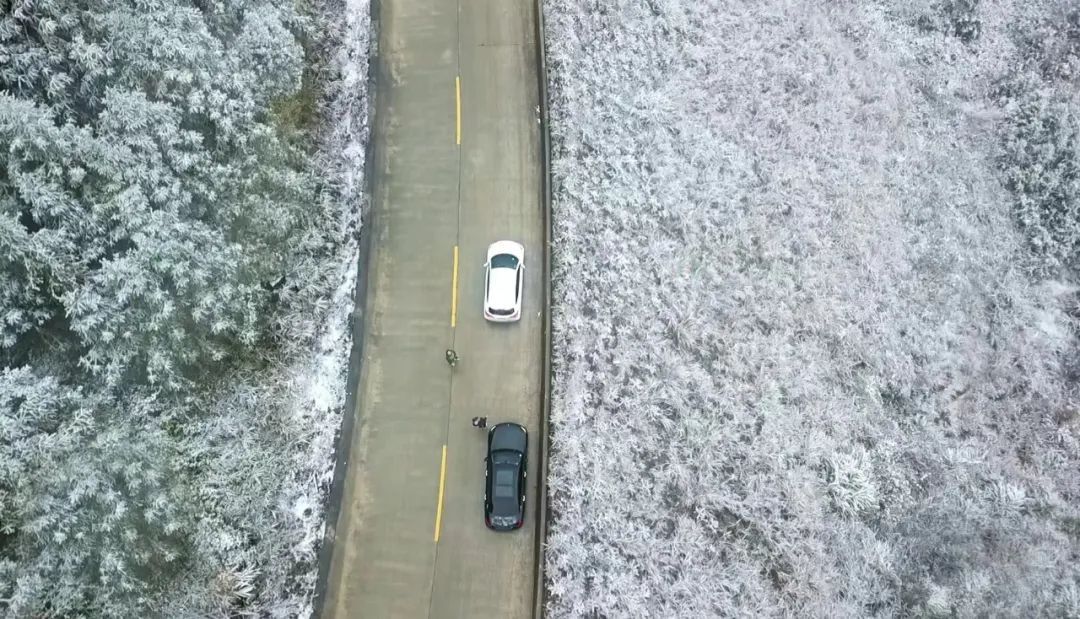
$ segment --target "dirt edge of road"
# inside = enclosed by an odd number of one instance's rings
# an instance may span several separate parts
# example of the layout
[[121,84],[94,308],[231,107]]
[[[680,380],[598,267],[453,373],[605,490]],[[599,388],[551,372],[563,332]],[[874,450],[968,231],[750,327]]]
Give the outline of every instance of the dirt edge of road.
[[374,282],[370,270],[376,209],[373,204],[376,179],[374,133],[376,129],[375,106],[379,67],[378,39],[381,9],[381,0],[369,0],[370,23],[369,28],[369,61],[367,83],[368,142],[365,146],[363,211],[360,218],[358,249],[359,262],[354,293],[354,309],[350,316],[350,327],[353,337],[346,383],[346,397],[342,414],[341,426],[335,440],[335,460],[334,473],[326,507],[323,539],[318,552],[318,569],[312,608],[312,618],[322,617],[323,613],[332,561],[338,521],[345,488],[345,480],[356,423],[357,401],[368,309],[368,292]]
[[544,556],[548,518],[547,475],[549,455],[549,420],[551,405],[552,369],[551,305],[552,293],[551,270],[551,250],[552,228],[551,203],[550,141],[547,88],[546,44],[543,7],[543,0],[534,0],[535,50],[537,65],[540,132],[541,186],[540,205],[542,210],[543,234],[543,268],[544,290],[543,317],[541,329],[543,355],[541,385],[540,436],[536,509],[535,519],[537,532],[535,537],[534,556],[536,575],[534,586],[534,619],[543,619],[547,587]]

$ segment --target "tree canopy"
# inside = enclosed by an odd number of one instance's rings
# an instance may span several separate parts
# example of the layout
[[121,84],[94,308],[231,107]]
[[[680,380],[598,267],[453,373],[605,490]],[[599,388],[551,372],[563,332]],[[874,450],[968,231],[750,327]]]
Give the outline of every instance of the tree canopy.
[[[306,18],[289,2],[253,0],[13,0],[0,18],[0,607],[14,616],[132,616],[166,607],[161,596],[180,579],[195,578],[201,591],[169,607],[181,613],[215,613],[248,599],[257,570],[244,554],[270,526],[276,484],[288,481],[270,454],[285,453],[293,437],[263,410],[212,408],[203,397],[222,375],[265,357],[275,308],[271,290],[291,274],[316,227],[322,180],[308,153],[311,140],[299,140],[274,110],[304,93]],[[234,499],[225,502],[213,488],[228,488]],[[244,515],[258,503],[259,516]]]

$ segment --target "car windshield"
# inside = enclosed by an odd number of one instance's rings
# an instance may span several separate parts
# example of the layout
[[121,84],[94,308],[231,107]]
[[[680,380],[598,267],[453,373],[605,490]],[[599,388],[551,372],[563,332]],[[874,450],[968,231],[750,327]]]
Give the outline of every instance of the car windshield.
[[505,268],[516,269],[519,263],[518,259],[514,256],[510,254],[499,254],[491,258],[490,263],[491,268]]

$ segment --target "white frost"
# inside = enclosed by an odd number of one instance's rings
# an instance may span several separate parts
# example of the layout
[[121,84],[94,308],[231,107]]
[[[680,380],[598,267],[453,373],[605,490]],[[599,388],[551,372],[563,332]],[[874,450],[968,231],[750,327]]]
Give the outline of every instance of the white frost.
[[554,381],[550,470],[551,524],[546,551],[550,617],[791,617],[1075,615],[1077,535],[1061,519],[1080,519],[1080,462],[1075,449],[1076,337],[1075,295],[1058,285],[1061,299],[1026,274],[1030,255],[1011,213],[1013,201],[997,170],[1003,113],[992,93],[1025,47],[1015,30],[1033,32],[1065,2],[721,0],[546,0],[553,142],[553,319]]

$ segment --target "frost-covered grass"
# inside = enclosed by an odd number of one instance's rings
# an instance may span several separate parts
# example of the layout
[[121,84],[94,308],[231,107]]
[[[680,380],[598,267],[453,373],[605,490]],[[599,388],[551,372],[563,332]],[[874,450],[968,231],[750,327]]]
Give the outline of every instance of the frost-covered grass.
[[[1075,273],[1050,269],[1019,225],[1008,174],[1031,175],[1034,165],[1002,174],[1016,104],[999,93],[1020,74],[1033,71],[1026,38],[1067,13],[1064,2],[838,2],[788,0],[643,2],[546,0],[554,173],[554,392],[550,476],[552,520],[546,556],[551,617],[853,616],[1072,616],[1080,614],[1080,429],[1076,335],[1079,316]],[[1074,106],[1077,74],[1049,77],[1036,74],[1040,94],[1065,93],[1054,105]],[[1054,203],[1075,210],[1074,193]]]

